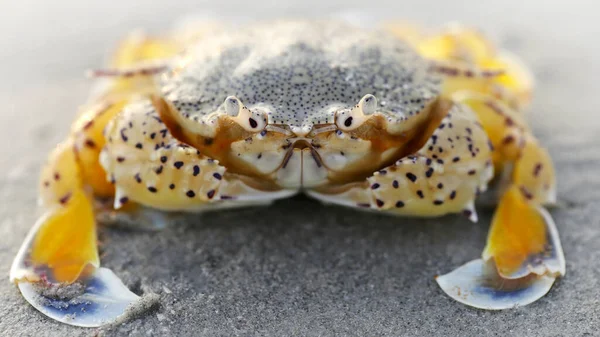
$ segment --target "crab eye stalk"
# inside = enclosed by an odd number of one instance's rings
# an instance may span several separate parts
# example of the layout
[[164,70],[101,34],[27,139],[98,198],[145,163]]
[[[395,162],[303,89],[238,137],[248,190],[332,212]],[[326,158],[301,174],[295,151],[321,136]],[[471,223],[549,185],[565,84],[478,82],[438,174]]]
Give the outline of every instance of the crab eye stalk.
[[359,102],[356,106],[351,109],[347,109],[341,110],[336,113],[336,124],[339,129],[346,131],[354,130],[360,126],[375,113],[378,105],[376,97],[370,94],[366,94]]
[[377,99],[374,95],[368,94],[363,97],[359,103],[359,105],[362,109],[363,114],[366,115],[371,115],[376,111],[377,105],[378,104]]
[[223,104],[223,107],[225,111],[228,115],[232,117],[236,117],[238,116],[241,109],[242,105],[238,98],[234,96],[230,96],[225,99],[225,100]]
[[250,132],[260,132],[267,126],[267,119],[266,114],[259,111],[252,111],[242,104],[242,103],[236,96],[228,96],[225,100],[222,106],[223,110],[238,124],[246,130]]

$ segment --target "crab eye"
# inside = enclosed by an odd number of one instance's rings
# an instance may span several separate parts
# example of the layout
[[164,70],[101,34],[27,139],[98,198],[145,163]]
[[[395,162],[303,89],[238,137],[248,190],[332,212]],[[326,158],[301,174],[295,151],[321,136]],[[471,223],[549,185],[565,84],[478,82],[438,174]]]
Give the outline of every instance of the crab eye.
[[365,122],[376,111],[377,107],[377,99],[372,95],[369,94],[364,96],[354,108],[350,109],[346,109],[338,111],[336,115],[336,123],[339,129],[347,131],[352,130],[357,128]]
[[357,113],[357,108],[341,110],[337,112],[336,117],[336,124],[338,128],[344,131],[349,131],[354,129],[360,126],[365,119],[360,117],[362,116]]
[[253,128],[257,128],[258,124],[256,120],[255,119],[250,117],[248,120],[249,121],[249,125]]
[[353,119],[353,117],[349,116],[351,117],[346,118],[344,122],[344,125],[349,128],[350,127],[351,127]]
[[267,121],[266,114],[260,111],[253,111],[244,106],[241,107],[239,115],[233,118],[236,122],[246,130],[252,132],[258,132],[264,129],[267,125]]

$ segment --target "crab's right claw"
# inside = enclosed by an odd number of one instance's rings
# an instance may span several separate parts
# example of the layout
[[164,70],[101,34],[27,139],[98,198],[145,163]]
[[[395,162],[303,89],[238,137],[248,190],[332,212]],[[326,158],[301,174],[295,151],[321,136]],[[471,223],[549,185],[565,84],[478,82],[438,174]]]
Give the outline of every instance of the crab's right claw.
[[441,288],[451,297],[460,302],[474,307],[491,310],[506,309],[526,305],[535,301],[545,295],[550,289],[556,278],[565,274],[565,261],[557,230],[551,216],[542,208],[528,201],[514,185],[503,196],[493,220],[486,247],[483,253],[483,259],[474,260],[445,275],[438,277],[437,281]]

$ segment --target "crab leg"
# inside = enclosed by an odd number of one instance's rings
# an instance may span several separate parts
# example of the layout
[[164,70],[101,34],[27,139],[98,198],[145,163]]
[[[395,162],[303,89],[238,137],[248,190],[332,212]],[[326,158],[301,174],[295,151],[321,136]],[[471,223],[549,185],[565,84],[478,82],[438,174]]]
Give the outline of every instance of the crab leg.
[[[499,165],[510,160],[514,161],[513,182],[503,197],[493,222],[483,260],[472,262],[454,272],[436,279],[444,290],[455,299],[472,306],[488,309],[504,309],[533,302],[545,294],[554,281],[555,274],[564,273],[564,261],[555,228],[548,214],[538,206],[542,203],[553,200],[554,181],[551,163],[545,151],[540,148],[523,125],[518,114],[510,109],[511,122],[506,123],[507,115],[493,123],[498,113],[490,114],[489,102],[480,102],[489,109],[485,111],[472,100],[462,99],[456,95],[456,101],[465,104],[454,104],[421,149],[376,173],[363,182],[334,187],[321,188],[307,193],[326,202],[412,216],[438,216],[449,213],[462,213],[474,222],[478,219],[473,205],[476,195],[484,191],[493,174],[494,160]],[[502,104],[490,96],[494,103]],[[529,275],[532,270],[536,275]]]
[[[492,94],[514,108],[521,109],[527,106],[530,100],[534,82],[532,74],[515,55],[503,50],[499,50],[479,31],[455,24],[450,26],[438,33],[432,34],[426,34],[424,29],[396,23],[387,26],[389,31],[409,43],[423,56],[439,63],[450,65],[446,72],[450,74],[459,74],[463,76],[450,76],[445,83],[445,92],[449,93],[468,89],[473,91]],[[476,73],[503,71],[496,76],[490,77],[481,76],[477,78]],[[466,73],[465,69],[470,69]]]
[[168,69],[167,65],[160,64],[152,65],[148,64],[133,68],[121,69],[96,69],[88,71],[87,75],[92,78],[99,77],[122,77],[127,78],[137,76],[150,76],[160,74]]
[[438,283],[446,293],[458,301],[476,307],[488,309],[503,309],[530,303],[542,297],[550,288],[557,277],[565,275],[565,262],[557,230],[551,216],[541,206],[555,202],[555,183],[552,163],[545,149],[540,146],[515,111],[492,97],[469,93],[458,93],[454,95],[455,100],[469,106],[478,116],[498,153],[495,159],[501,163],[512,163],[514,167],[510,184],[506,187],[493,218],[485,249],[481,259],[470,262],[450,273],[437,278]]
[[528,104],[533,86],[533,78],[529,71],[515,56],[503,51],[499,51],[479,32],[455,25],[436,35],[427,35],[412,27],[393,25],[389,29],[413,45],[420,54],[436,62],[443,62],[459,70],[465,67],[505,71],[497,76],[484,77],[457,71],[446,71],[442,96],[470,107],[477,115],[495,149],[493,156],[494,167],[500,171],[513,167],[511,181],[506,187],[494,217],[482,259],[473,261],[454,271],[437,279],[444,291],[457,300],[472,306],[488,309],[502,309],[530,303],[540,298],[549,290],[557,276],[564,275],[565,270],[563,253],[555,226],[550,216],[541,206],[555,201],[555,184],[553,167],[548,155],[531,134],[519,110]]
[[125,308],[139,297],[131,293],[110,270],[100,267],[97,247],[96,224],[91,196],[85,191],[80,166],[76,158],[72,137],[55,149],[42,173],[40,200],[45,212],[30,232],[13,263],[10,274],[11,281],[17,283],[24,297],[36,308],[49,317],[74,325],[85,326],[95,326],[114,319],[124,312]]
[[105,174],[98,160],[99,151],[104,145],[103,128],[125,105],[125,101],[112,104],[100,104],[87,108],[74,125],[70,136],[52,152],[47,163],[41,172],[40,185],[40,203],[45,212],[30,232],[13,263],[10,275],[11,281],[17,283],[24,297],[36,308],[51,318],[74,325],[83,326],[97,326],[115,319],[125,311],[126,307],[137,300],[138,296],[130,292],[110,270],[101,268],[97,248],[96,217],[93,202],[94,196],[109,197],[114,196],[114,186],[104,179]]
[[[16,261],[11,272],[11,278],[14,282],[19,279],[37,281],[42,278],[52,278],[59,282],[73,282],[83,273],[88,264],[95,267],[99,267],[99,260],[96,248],[96,240],[95,225],[91,201],[83,189],[80,170],[76,160],[71,140],[61,144],[51,153],[49,161],[42,171],[41,184],[40,202],[47,211],[36,227],[36,234],[28,244],[26,260]],[[44,266],[50,267],[51,273],[44,271],[42,275],[34,270]]]
[[[105,179],[106,175],[99,162],[99,154],[105,142],[103,130],[107,123],[114,118],[126,103],[126,98],[137,92],[144,92],[149,82],[137,82],[132,79],[117,79],[108,83],[97,104],[85,108],[74,124],[69,137],[52,152],[46,165],[42,170],[40,182],[40,202],[44,212],[32,229],[20,249],[11,267],[10,280],[17,283],[24,297],[36,308],[51,318],[74,325],[83,326],[97,326],[112,321],[124,312],[127,306],[137,300],[138,296],[130,292],[110,270],[101,268],[97,249],[96,216],[93,201],[94,197],[113,197],[115,187]],[[122,45],[113,61],[113,66],[120,67],[172,53],[169,49],[153,40],[142,38],[131,38]]]

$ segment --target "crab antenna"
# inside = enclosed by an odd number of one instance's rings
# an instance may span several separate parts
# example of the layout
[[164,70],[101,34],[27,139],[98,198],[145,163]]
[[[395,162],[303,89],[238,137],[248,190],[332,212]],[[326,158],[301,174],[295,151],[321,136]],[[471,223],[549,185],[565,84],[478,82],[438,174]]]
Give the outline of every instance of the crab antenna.
[[451,65],[434,62],[433,63],[430,69],[441,74],[452,77],[486,78],[495,77],[505,74],[505,69],[478,69],[474,67],[459,65]]
[[149,76],[159,74],[167,70],[169,66],[162,64],[158,65],[151,65],[134,68],[130,68],[118,69],[114,68],[102,69],[96,69],[90,70],[86,72],[86,76],[91,78],[106,77],[126,77],[145,76]]

